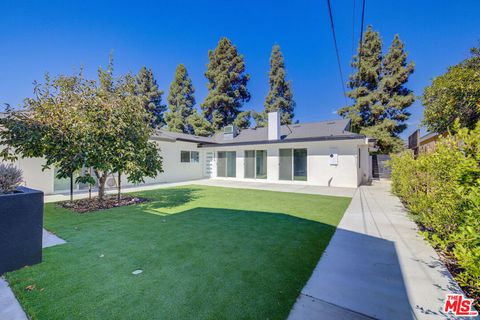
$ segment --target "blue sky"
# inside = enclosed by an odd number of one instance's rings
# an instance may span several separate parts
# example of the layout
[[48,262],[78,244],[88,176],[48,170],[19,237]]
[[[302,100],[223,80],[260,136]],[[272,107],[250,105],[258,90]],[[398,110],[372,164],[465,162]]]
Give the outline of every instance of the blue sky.
[[[247,72],[252,76],[248,86],[253,98],[244,108],[261,110],[268,88],[269,57],[272,44],[279,44],[285,56],[288,78],[293,81],[294,96],[297,103],[296,118],[304,122],[338,118],[334,111],[344,104],[329,22],[326,0],[266,1],[142,1],[19,1],[3,0],[0,4],[0,102],[18,106],[25,97],[32,95],[33,80],[41,80],[46,70],[53,75],[72,73],[84,65],[87,76],[95,77],[98,65],[106,65],[110,51],[114,51],[115,66],[117,73],[136,72],[144,65],[153,69],[160,87],[167,93],[177,65],[182,62],[186,65],[195,86],[197,103],[201,104],[207,93],[204,72],[208,61],[207,52],[215,46],[219,38],[225,36],[231,39],[245,57]],[[417,64],[408,86],[419,96],[432,78],[443,73],[448,66],[456,63],[468,56],[468,49],[480,41],[480,27],[478,23],[480,1],[394,1],[366,0],[365,26],[369,24],[380,31],[387,48],[396,32],[405,42],[409,57]],[[353,0],[331,0],[343,68],[346,77],[351,71],[349,64],[352,53]],[[413,115],[403,136],[417,128],[422,114],[422,105],[418,101],[410,109]],[[355,38],[358,42],[360,23],[360,0],[356,0]]]

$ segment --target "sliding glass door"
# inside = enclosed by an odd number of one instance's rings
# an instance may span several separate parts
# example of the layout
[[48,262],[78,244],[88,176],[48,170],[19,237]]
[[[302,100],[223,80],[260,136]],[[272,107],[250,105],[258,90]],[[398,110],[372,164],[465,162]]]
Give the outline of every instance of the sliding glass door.
[[244,177],[254,179],[267,179],[267,150],[246,150],[244,155],[245,155],[244,163],[245,163]]
[[220,177],[236,177],[236,152],[234,151],[219,151],[217,155],[217,176]]
[[279,152],[280,161],[279,168],[279,180],[290,180],[307,181],[307,149],[280,149]]

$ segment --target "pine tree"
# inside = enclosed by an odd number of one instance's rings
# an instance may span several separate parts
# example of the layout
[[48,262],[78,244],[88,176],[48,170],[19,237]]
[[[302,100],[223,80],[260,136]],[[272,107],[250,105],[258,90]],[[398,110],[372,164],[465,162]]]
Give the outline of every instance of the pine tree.
[[136,91],[137,95],[143,96],[145,109],[152,115],[152,127],[162,127],[165,123],[163,114],[166,109],[166,106],[162,104],[162,99],[163,91],[159,89],[156,81],[154,78],[152,70],[145,67],[142,67],[136,78],[136,84],[137,82]]
[[404,50],[404,46],[399,37],[395,36],[386,55],[382,57],[382,43],[379,33],[372,30],[371,26],[369,26],[358,54],[354,59],[352,65],[357,71],[350,78],[349,86],[351,91],[346,94],[355,102],[352,106],[348,106],[339,110],[339,114],[346,118],[350,118],[352,122],[352,130],[377,139],[377,144],[381,153],[398,152],[403,146],[403,141],[397,136],[406,129],[405,121],[411,116],[406,109],[414,102],[413,92],[405,87],[409,77],[413,73],[414,67],[413,62],[407,63],[407,55]]
[[169,111],[165,112],[164,117],[169,130],[174,132],[193,133],[194,131],[191,125],[188,124],[187,120],[194,112],[195,99],[194,96],[194,88],[186,68],[182,63],[177,67],[174,79],[170,86],[168,98],[167,97]]
[[355,74],[351,75],[347,86],[352,90],[346,94],[348,97],[354,100],[354,105],[343,107],[337,113],[343,117],[351,119],[351,127],[353,131],[358,132],[363,128],[367,126],[375,125],[374,110],[379,108],[378,84],[380,80],[382,57],[382,43],[379,32],[373,31],[372,26],[368,26],[363,39],[362,44],[358,49],[358,54],[353,57],[352,67],[357,70]]
[[383,114],[379,117],[386,118],[396,121],[392,134],[398,134],[402,132],[406,129],[405,121],[409,119],[410,114],[406,109],[414,103],[415,99],[412,91],[405,87],[409,77],[414,72],[414,62],[407,63],[407,54],[404,50],[404,44],[400,39],[396,34],[389,49],[389,50],[382,60],[382,78],[379,84],[380,97],[381,102],[384,107]]
[[[284,58],[279,45],[273,45],[270,60],[269,85],[269,92],[266,98],[265,105],[264,103],[265,108],[262,116],[265,118],[268,112],[277,111],[277,110],[281,112],[281,124],[291,124],[294,116],[295,103],[293,97],[291,82],[285,79],[286,75]],[[261,126],[262,121],[259,121],[258,126]]]
[[214,129],[219,129],[226,125],[232,124],[240,113],[244,102],[248,102],[251,98],[246,86],[249,79],[249,75],[245,73],[245,65],[243,55],[239,54],[236,47],[226,38],[222,38],[215,49],[209,51],[209,61],[205,75],[208,80],[208,95],[201,106],[204,116],[212,125]]
[[200,136],[210,136],[214,131],[212,126],[209,121],[206,120],[204,116],[200,114],[195,110],[194,110],[193,114],[188,117],[187,122],[188,124],[191,128],[194,134]]

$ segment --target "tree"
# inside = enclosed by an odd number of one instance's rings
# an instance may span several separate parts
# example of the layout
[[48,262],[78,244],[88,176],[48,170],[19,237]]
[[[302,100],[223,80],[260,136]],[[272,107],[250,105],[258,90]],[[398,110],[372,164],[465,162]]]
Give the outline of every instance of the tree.
[[[265,101],[263,114],[259,114],[265,119],[268,112],[277,111],[277,110],[281,112],[281,124],[291,124],[294,116],[295,103],[293,99],[293,95],[290,81],[285,80],[286,75],[284,58],[279,45],[274,45],[271,52],[270,61],[269,84],[269,92]],[[260,120],[257,126],[264,123],[257,114],[257,118]]]
[[208,121],[200,114],[195,110],[194,109],[194,113],[187,119],[187,123],[191,126],[192,129],[194,134],[200,136],[210,136],[214,131],[212,126],[209,121]]
[[251,124],[251,111],[244,111],[239,113],[233,123],[236,127],[242,129],[249,128]]
[[[47,76],[44,84],[35,84],[34,98],[26,99],[22,112],[7,110],[8,116],[0,121],[5,130],[0,131],[0,144],[7,146],[0,155],[5,159],[14,159],[18,156],[27,157],[44,157],[46,161],[45,168],[56,166],[58,178],[65,178],[84,168],[92,168],[99,185],[98,192],[101,201],[105,197],[105,184],[108,176],[114,173],[126,173],[128,181],[134,183],[143,182],[144,176],[155,177],[157,173],[162,171],[162,159],[158,152],[156,144],[148,140],[153,132],[151,125],[151,115],[144,107],[142,97],[136,94],[136,80],[130,75],[121,77],[117,80],[113,79],[113,65],[111,60],[106,70],[99,68],[99,83],[84,79],[83,74],[56,77],[52,80]],[[95,179],[88,171],[82,176],[76,178],[77,183],[95,183]]]
[[205,75],[208,80],[208,95],[201,106],[204,116],[212,125],[215,130],[222,128],[222,127],[233,123],[241,111],[244,102],[248,102],[251,98],[246,86],[249,79],[249,75],[245,73],[245,65],[243,56],[239,54],[236,47],[226,38],[222,38],[215,49],[209,51],[209,61]]
[[414,62],[407,63],[407,54],[404,50],[404,45],[397,34],[395,35],[389,50],[382,60],[382,76],[379,84],[380,98],[382,106],[379,113],[374,115],[381,120],[389,119],[394,121],[394,126],[388,131],[394,135],[402,133],[406,128],[405,122],[410,117],[410,113],[406,109],[414,103],[415,99],[412,91],[405,87],[409,77],[414,72]]
[[163,114],[166,110],[166,106],[162,104],[162,99],[163,91],[159,89],[151,69],[147,69],[144,65],[139,72],[136,78],[137,85],[136,90],[136,94],[143,98],[143,104],[145,109],[152,115],[151,120],[151,125],[154,127],[160,127],[166,124],[165,122]]
[[191,80],[184,65],[181,64],[177,67],[174,79],[171,83],[168,98],[168,105],[169,111],[165,113],[165,120],[169,130],[174,132],[193,133],[193,129],[191,125],[189,125],[187,120],[194,112],[195,99],[194,96],[194,88]]
[[382,41],[379,33],[374,31],[370,25],[366,31],[365,36],[358,50],[358,54],[353,58],[352,67],[357,70],[350,78],[348,85],[351,90],[346,95],[353,100],[353,105],[341,108],[338,113],[343,117],[351,119],[351,125],[352,131],[361,133],[377,139],[377,144],[381,153],[388,153],[400,151],[403,147],[403,141],[397,136],[407,128],[405,122],[410,116],[406,109],[414,102],[413,92],[405,87],[409,77],[413,73],[414,67],[413,62],[407,63],[407,55],[404,49],[404,45],[398,36],[395,36],[389,49],[385,56],[382,56]]
[[434,79],[431,85],[425,88],[422,100],[424,107],[424,116],[423,123],[427,128],[431,132],[443,133],[453,128],[455,119],[459,119],[460,126],[473,129],[480,118],[480,47],[471,49],[472,56],[457,65],[450,67],[446,73]]

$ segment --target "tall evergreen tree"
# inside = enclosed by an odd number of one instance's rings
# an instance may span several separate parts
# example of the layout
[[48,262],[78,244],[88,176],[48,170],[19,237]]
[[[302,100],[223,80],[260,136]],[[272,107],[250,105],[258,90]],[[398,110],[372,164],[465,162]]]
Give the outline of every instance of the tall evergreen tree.
[[244,102],[250,101],[250,94],[246,86],[249,79],[249,75],[245,73],[245,65],[243,55],[239,54],[236,47],[226,38],[222,38],[215,49],[209,51],[209,61],[205,75],[208,80],[208,95],[201,106],[204,116],[212,125],[214,129],[219,129],[226,125],[232,124],[240,113]]
[[376,124],[372,115],[372,110],[378,108],[379,96],[377,91],[380,80],[382,57],[382,43],[379,32],[373,31],[372,26],[368,26],[361,45],[359,46],[357,55],[353,57],[352,66],[357,71],[349,78],[348,87],[352,90],[346,95],[354,101],[353,105],[341,108],[338,112],[341,117],[350,118],[352,130],[358,133],[362,128]]
[[[269,91],[264,105],[265,107],[263,115],[266,116],[266,113],[278,110],[281,112],[281,124],[291,124],[294,116],[295,103],[293,97],[291,81],[286,81],[286,75],[284,58],[279,45],[273,45],[270,60],[269,85]],[[261,126],[261,120],[257,125]]]
[[194,134],[200,136],[210,136],[214,131],[212,126],[210,122],[205,119],[197,110],[194,110],[193,114],[188,117],[187,122],[188,124],[191,128]]
[[160,127],[166,124],[163,115],[166,109],[166,106],[162,104],[162,96],[164,92],[158,88],[157,82],[154,78],[152,70],[148,69],[144,65],[139,72],[136,78],[136,94],[142,96],[144,101],[144,106],[147,111],[152,114],[152,127]]
[[414,103],[415,99],[413,92],[409,89],[405,87],[409,77],[414,72],[414,62],[407,63],[407,54],[404,49],[404,44],[400,39],[398,35],[395,35],[389,50],[382,60],[382,78],[379,84],[380,98],[384,108],[383,112],[380,116],[381,120],[387,118],[396,121],[396,123],[393,134],[398,134],[402,132],[406,129],[405,121],[409,119],[410,114],[406,109]]
[[365,34],[361,48],[353,61],[352,66],[356,69],[356,73],[350,77],[349,86],[351,91],[346,94],[354,101],[353,106],[348,106],[339,110],[339,115],[352,120],[352,130],[376,138],[381,153],[387,153],[399,151],[403,145],[403,141],[397,136],[406,129],[405,121],[411,116],[406,109],[414,102],[414,96],[411,90],[405,87],[409,77],[414,72],[414,66],[413,62],[407,63],[407,54],[404,49],[404,44],[396,34],[389,49],[385,56],[382,56],[382,43],[379,33],[372,30],[370,25]]
[[169,130],[174,132],[193,133],[194,131],[191,125],[188,124],[187,120],[194,112],[195,99],[194,96],[194,88],[191,79],[188,74],[186,67],[182,63],[177,67],[174,79],[170,86],[168,98],[167,97],[169,111],[165,112],[164,118]]

